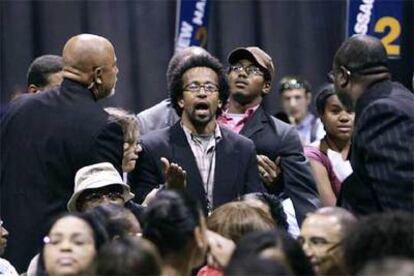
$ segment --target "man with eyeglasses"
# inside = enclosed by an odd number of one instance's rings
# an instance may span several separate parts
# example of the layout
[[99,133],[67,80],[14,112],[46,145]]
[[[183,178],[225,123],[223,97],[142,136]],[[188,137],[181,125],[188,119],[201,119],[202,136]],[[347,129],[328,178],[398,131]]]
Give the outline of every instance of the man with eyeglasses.
[[346,235],[350,234],[357,223],[357,219],[349,212],[344,209],[336,207],[324,207],[311,214],[309,214],[302,224],[300,235],[298,240],[302,245],[304,251],[312,264],[316,275],[320,276],[325,275],[346,275],[343,258],[343,246],[342,242]]
[[306,145],[316,141],[318,141],[324,137],[325,133],[323,126],[319,118],[310,112],[309,108],[312,102],[311,86],[306,80],[298,76],[286,76],[281,79],[279,90],[283,109],[287,116],[290,124],[294,125],[301,139],[302,144]]
[[343,43],[336,53],[333,64],[333,69],[330,75],[334,83],[338,96],[346,107],[355,111],[355,123],[351,154],[351,164],[354,172],[343,182],[338,204],[343,207],[359,215],[364,215],[377,212],[382,212],[399,209],[413,212],[414,208],[414,107],[414,94],[398,82],[391,82],[391,76],[387,63],[387,53],[381,41],[376,38],[366,35],[352,36]]
[[138,202],[142,202],[145,196],[153,189],[166,182],[169,178],[163,176],[163,168],[168,168],[171,163],[178,165],[183,169],[183,178],[186,182],[185,189],[194,197],[200,201],[204,211],[207,214],[220,205],[233,200],[246,193],[265,190],[259,178],[254,146],[251,141],[225,128],[219,127],[216,121],[216,115],[220,114],[222,105],[226,102],[228,88],[226,78],[220,62],[209,54],[191,55],[173,70],[169,84],[169,88],[172,105],[180,117],[180,121],[171,127],[152,132],[142,137],[142,150],[135,169],[129,175],[128,181],[138,199]]
[[260,176],[269,193],[281,196],[285,199],[290,199],[285,202],[285,211],[290,209],[289,213],[296,216],[299,226],[307,213],[316,210],[320,204],[315,184],[308,161],[304,156],[299,136],[294,128],[266,113],[261,105],[264,97],[271,91],[271,81],[275,70],[271,57],[261,49],[257,47],[235,48],[229,55],[228,60],[230,67],[228,71],[229,91],[230,96],[226,110],[218,119],[221,124],[229,127],[234,131],[252,140],[256,147]]

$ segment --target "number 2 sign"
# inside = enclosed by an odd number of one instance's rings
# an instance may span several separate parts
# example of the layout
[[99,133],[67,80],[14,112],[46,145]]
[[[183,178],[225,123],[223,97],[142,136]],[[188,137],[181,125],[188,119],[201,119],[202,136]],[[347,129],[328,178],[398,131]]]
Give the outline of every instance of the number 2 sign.
[[387,0],[348,0],[348,37],[357,34],[365,34],[374,36],[380,38],[386,49],[387,53],[390,58],[400,58],[401,30],[403,0],[395,0],[391,1]]

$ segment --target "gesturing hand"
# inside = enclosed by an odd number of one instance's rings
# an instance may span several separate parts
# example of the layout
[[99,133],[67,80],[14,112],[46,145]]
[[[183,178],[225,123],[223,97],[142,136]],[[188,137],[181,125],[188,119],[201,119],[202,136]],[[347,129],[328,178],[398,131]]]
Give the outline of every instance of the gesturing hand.
[[270,160],[267,156],[263,155],[257,155],[258,166],[260,177],[263,182],[266,186],[270,187],[276,184],[279,175],[281,171],[280,166],[280,157],[277,157],[275,161]]
[[174,163],[170,163],[166,158],[162,157],[161,159],[162,165],[162,170],[164,177],[166,180],[166,187],[169,189],[184,189],[186,186],[186,171],[181,168],[178,164]]

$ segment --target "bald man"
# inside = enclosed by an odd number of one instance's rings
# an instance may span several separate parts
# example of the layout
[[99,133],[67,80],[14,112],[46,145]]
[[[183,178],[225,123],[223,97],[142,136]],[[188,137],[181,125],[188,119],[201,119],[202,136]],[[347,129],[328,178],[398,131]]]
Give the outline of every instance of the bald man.
[[414,94],[398,82],[391,82],[391,75],[388,68],[387,55],[385,48],[380,40],[374,37],[365,35],[351,37],[343,43],[336,53],[333,64],[332,77],[338,96],[347,107],[355,111],[354,130],[351,153],[351,164],[354,172],[343,182],[338,204],[358,215],[365,215],[378,212],[385,212],[393,210],[404,210],[410,212],[414,212],[414,107]]
[[345,270],[343,258],[343,239],[352,232],[357,223],[357,219],[349,212],[344,209],[337,207],[324,207],[313,213],[308,214],[301,227],[301,231],[298,239],[302,246],[305,253],[312,264],[316,275],[321,276],[328,275],[345,275]]
[[63,73],[64,79],[60,87],[55,88],[46,93],[39,93],[23,96],[13,101],[1,124],[1,168],[0,183],[1,215],[5,226],[10,232],[9,244],[5,253],[6,258],[21,272],[25,271],[30,260],[38,251],[42,236],[42,230],[49,220],[66,209],[66,203],[73,192],[75,174],[81,167],[102,162],[110,162],[121,172],[123,145],[123,137],[121,128],[117,123],[109,122],[108,115],[96,101],[114,94],[118,70],[113,46],[106,38],[89,34],[82,34],[70,38],[63,49]]

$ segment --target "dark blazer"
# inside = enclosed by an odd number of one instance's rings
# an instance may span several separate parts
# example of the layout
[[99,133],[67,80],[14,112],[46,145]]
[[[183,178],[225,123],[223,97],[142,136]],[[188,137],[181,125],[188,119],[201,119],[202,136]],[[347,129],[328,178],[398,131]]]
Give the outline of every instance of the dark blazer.
[[256,148],[257,154],[262,154],[274,161],[279,155],[281,158],[281,163],[282,175],[274,190],[269,190],[270,193],[279,194],[282,192],[292,200],[295,210],[297,220],[300,226],[308,212],[312,212],[321,206],[316,186],[309,163],[303,152],[303,148],[298,135],[294,127],[266,113],[260,105],[252,116],[246,123],[240,133],[240,134],[249,138],[254,142]]
[[[132,189],[136,196],[136,200],[141,203],[149,192],[160,184],[165,182],[161,169],[161,163],[160,158],[165,157],[172,162],[179,164],[187,173],[187,190],[189,194],[199,199],[205,212],[207,210],[206,205],[205,192],[201,176],[198,169],[196,161],[184,132],[179,121],[174,126],[151,132],[142,137],[142,145],[143,151],[141,152],[134,171],[128,174],[128,181]],[[265,191],[258,174],[257,162],[253,143],[249,140],[224,128],[220,128],[222,136],[216,147],[216,162],[213,195],[213,208],[233,200],[244,193]]]
[[17,269],[21,272],[25,271],[30,260],[38,251],[43,229],[49,220],[58,214],[66,210],[66,204],[74,190],[74,177],[78,169],[84,166],[99,162],[112,162],[117,169],[121,170],[123,147],[122,129],[117,123],[108,123],[108,115],[96,102],[91,92],[85,87],[76,82],[65,79],[59,88],[37,94],[25,95],[12,102],[1,123],[1,167],[0,182],[1,216],[10,234],[8,246],[6,250],[6,256]]
[[359,216],[372,213],[399,209],[414,212],[414,94],[400,84],[388,80],[377,83],[364,92],[361,97],[357,100],[355,118],[355,128],[352,141],[351,162],[353,173],[343,182],[339,205],[350,210]]

